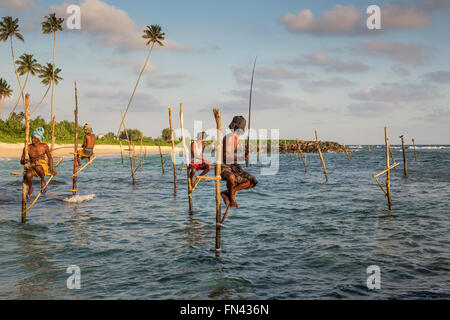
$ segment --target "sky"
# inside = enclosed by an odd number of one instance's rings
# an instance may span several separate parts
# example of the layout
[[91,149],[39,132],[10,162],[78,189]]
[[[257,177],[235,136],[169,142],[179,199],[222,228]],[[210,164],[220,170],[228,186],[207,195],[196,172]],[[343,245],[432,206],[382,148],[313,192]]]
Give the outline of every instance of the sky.
[[[81,8],[81,28],[77,30],[64,29],[56,34],[56,64],[64,80],[55,88],[54,105],[57,121],[73,120],[74,100],[74,81],[77,80],[80,123],[90,122],[97,134],[117,131],[120,124],[120,110],[125,110],[149,48],[141,36],[146,25],[159,24],[166,37],[163,47],[155,47],[137,90],[126,120],[127,127],[142,130],[146,136],[157,137],[168,124],[168,106],[172,106],[175,129],[179,127],[179,104],[183,102],[185,127],[193,133],[194,121],[202,121],[204,129],[215,128],[213,106],[221,111],[223,127],[227,126],[234,115],[248,116],[250,84],[253,62],[257,56],[252,102],[251,128],[256,129],[279,129],[281,138],[313,140],[316,129],[320,139],[350,144],[382,144],[384,140],[384,126],[388,126],[392,144],[400,143],[399,135],[404,135],[408,144],[414,137],[417,144],[450,144],[450,40],[450,0],[331,1],[267,0],[226,1],[204,0],[187,1],[87,0],[78,1],[0,0],[0,17],[9,15],[19,18],[20,30],[25,39],[23,43],[14,38],[15,59],[24,53],[31,53],[42,64],[52,61],[53,36],[42,34],[40,24],[50,11],[67,20],[66,7],[73,3]],[[17,100],[20,90],[14,73],[9,42],[1,42],[0,47],[0,77],[6,80],[14,91],[13,97],[4,101],[2,116],[7,116]],[[366,25],[368,6],[374,4],[381,8],[381,30],[369,30]],[[40,100],[46,89],[37,78],[31,77],[25,91],[30,93],[32,107]],[[36,112],[48,121],[50,117],[50,100],[48,97]]]

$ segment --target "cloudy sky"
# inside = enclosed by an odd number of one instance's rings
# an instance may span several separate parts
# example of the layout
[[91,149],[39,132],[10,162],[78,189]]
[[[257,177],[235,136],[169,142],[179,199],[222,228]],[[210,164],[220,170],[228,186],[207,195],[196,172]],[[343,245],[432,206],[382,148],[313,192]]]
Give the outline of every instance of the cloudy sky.
[[[125,109],[148,50],[141,36],[145,25],[160,24],[167,37],[164,47],[154,50],[147,70],[144,74],[127,118],[127,127],[141,129],[146,135],[157,136],[168,124],[167,105],[175,109],[175,126],[179,126],[178,115],[179,103],[184,103],[186,128],[191,129],[195,120],[201,120],[206,128],[214,127],[212,107],[219,107],[226,125],[236,113],[247,117],[251,71],[254,59],[258,55],[253,94],[252,128],[278,128],[282,138],[313,139],[316,128],[320,138],[349,144],[382,143],[384,136],[383,126],[388,125],[394,144],[400,134],[405,134],[408,143],[413,136],[418,144],[450,143],[450,43],[448,34],[450,30],[450,0],[432,0],[376,1],[381,8],[381,30],[368,30],[366,26],[366,8],[375,2],[362,0],[344,1],[255,0],[237,1],[185,0],[151,1],[86,0],[78,1],[0,0],[0,14],[19,18],[20,29],[25,39],[24,43],[15,40],[15,54],[32,53],[41,64],[52,60],[52,36],[41,34],[40,23],[50,11],[67,18],[65,7],[72,3],[81,7],[81,29],[58,32],[56,43],[56,65],[61,68],[64,80],[55,89],[55,113],[58,120],[72,120],[74,104],[73,83],[77,81],[79,94],[80,122],[91,122],[96,133],[116,132],[120,123],[120,111]],[[9,82],[17,94],[5,102],[3,117],[7,115],[17,99],[18,86],[13,70],[9,42],[0,43],[0,76]],[[39,101],[46,89],[33,77],[27,86],[33,105]],[[50,118],[50,98],[38,110],[45,119]]]

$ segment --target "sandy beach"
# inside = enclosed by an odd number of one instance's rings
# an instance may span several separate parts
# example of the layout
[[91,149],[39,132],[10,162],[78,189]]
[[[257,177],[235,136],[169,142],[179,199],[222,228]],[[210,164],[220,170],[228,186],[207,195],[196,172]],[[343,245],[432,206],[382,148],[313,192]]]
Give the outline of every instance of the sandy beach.
[[[18,158],[21,156],[23,148],[23,143],[4,143],[0,142],[0,158]],[[120,154],[120,145],[96,145],[94,151],[95,155]],[[54,149],[53,155],[60,156],[65,156],[73,154],[73,145],[61,144],[55,144]],[[159,153],[159,149],[158,146],[144,146],[147,153]],[[171,151],[171,147],[166,146],[162,146],[161,149],[162,153],[166,153]],[[138,153],[140,152],[140,146],[135,146],[135,152]],[[128,152],[128,147],[124,147],[123,150]]]

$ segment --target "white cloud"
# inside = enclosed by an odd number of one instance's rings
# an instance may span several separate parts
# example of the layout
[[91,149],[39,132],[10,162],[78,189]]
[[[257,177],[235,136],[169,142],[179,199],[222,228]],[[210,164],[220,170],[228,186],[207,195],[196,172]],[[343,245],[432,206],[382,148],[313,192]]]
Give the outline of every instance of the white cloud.
[[362,63],[355,61],[347,62],[343,61],[339,58],[334,58],[327,55],[321,52],[317,52],[312,54],[306,54],[301,57],[288,62],[293,65],[311,65],[320,67],[324,68],[328,72],[342,72],[357,73],[366,71],[370,68],[368,66]]
[[303,90],[307,92],[314,93],[320,92],[322,89],[329,88],[338,88],[350,86],[354,83],[344,78],[338,77],[332,77],[332,78],[310,81],[312,80],[307,80],[305,79],[299,80],[299,82]]
[[435,99],[439,97],[437,88],[429,85],[406,84],[390,83],[383,83],[380,85],[376,85],[370,86],[362,90],[355,92],[349,94],[350,98],[358,100],[375,102],[398,103],[406,102],[427,101]]
[[443,84],[444,83],[450,83],[450,71],[446,71],[442,70],[440,71],[430,72],[423,75],[424,78],[426,79],[434,82]]
[[34,2],[31,0],[0,0],[0,7],[4,7],[5,8],[7,12],[12,12],[16,13],[28,11],[31,8],[35,6]]
[[[115,48],[123,52],[127,52],[141,50],[145,48],[146,40],[142,38],[143,32],[145,26],[139,26],[128,16],[127,12],[116,7],[108,4],[99,0],[85,0],[79,4],[81,11],[81,32],[85,32],[95,37],[95,39],[103,45]],[[164,46],[160,49],[167,50],[180,51],[191,50],[194,48],[185,47],[178,44],[172,40],[166,39]],[[53,6],[49,9],[59,16],[63,17],[67,16],[66,9],[71,3],[66,3],[60,6]]]
[[[326,11],[319,17],[314,17],[310,9],[303,9],[296,14],[288,13],[279,19],[279,23],[287,28],[287,30],[293,33],[319,35],[345,35],[363,33],[369,32],[365,24],[366,14],[363,10],[364,6],[360,9],[350,5],[346,6],[338,4],[333,8]],[[444,10],[450,7],[450,0],[421,0],[411,4],[396,4],[386,3],[381,6],[381,22],[383,30],[412,29],[428,27],[432,19],[430,15],[433,11]]]
[[393,60],[404,64],[413,65],[423,65],[431,59],[432,55],[432,49],[431,47],[418,44],[394,42],[387,42],[371,40],[365,40],[361,42],[359,47],[362,51],[368,54],[388,57]]
[[307,33],[319,35],[328,34],[349,34],[357,32],[361,29],[362,23],[361,15],[360,11],[353,6],[336,5],[333,9],[325,11],[321,17],[315,19],[310,9],[305,9],[300,11],[295,15],[289,12],[278,21],[287,28],[290,32],[299,33]]

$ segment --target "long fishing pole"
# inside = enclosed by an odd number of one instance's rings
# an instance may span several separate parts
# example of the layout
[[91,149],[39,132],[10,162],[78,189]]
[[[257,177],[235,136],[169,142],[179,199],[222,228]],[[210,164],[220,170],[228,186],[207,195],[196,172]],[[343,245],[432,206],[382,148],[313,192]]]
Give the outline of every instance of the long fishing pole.
[[[251,115],[251,110],[252,94],[253,84],[255,68],[256,67],[257,55],[255,58],[252,74],[250,91],[249,102],[249,107],[248,126],[248,134],[246,148],[246,155],[249,156],[250,140],[250,135]],[[248,167],[249,160],[247,157],[246,162],[246,167]]]

